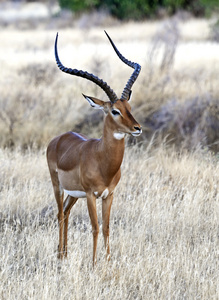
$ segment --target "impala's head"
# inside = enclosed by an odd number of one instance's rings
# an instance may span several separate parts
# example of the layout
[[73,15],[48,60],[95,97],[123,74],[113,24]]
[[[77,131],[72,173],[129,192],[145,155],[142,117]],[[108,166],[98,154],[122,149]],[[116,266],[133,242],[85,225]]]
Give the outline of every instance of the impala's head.
[[115,103],[109,102],[111,101],[106,102],[93,97],[88,96],[84,95],[85,98],[90,104],[93,108],[103,110],[106,115],[110,118],[111,122],[110,121],[113,131],[119,133],[127,133],[136,136],[140,135],[142,131],[141,127],[137,121],[134,118],[131,113],[131,107],[128,101],[119,99]]
[[131,107],[129,103],[131,96],[132,91],[131,90],[132,86],[136,80],[140,72],[141,68],[139,64],[132,62],[128,60],[120,53],[115,45],[105,30],[105,32],[110,42],[119,58],[127,65],[134,69],[134,70],[125,87],[120,98],[118,98],[114,91],[110,87],[107,83],[100,79],[96,76],[90,73],[75,69],[67,68],[63,66],[59,59],[57,49],[57,45],[58,35],[57,33],[55,44],[55,56],[58,67],[64,72],[73,75],[79,76],[87,79],[93,82],[102,88],[106,93],[110,101],[109,102],[105,102],[96,98],[88,96],[84,96],[91,106],[97,109],[102,109],[106,113],[108,117],[111,121],[112,126],[114,126],[115,132],[122,133],[128,133],[137,136],[141,134],[142,130],[140,125],[134,118],[131,113]]

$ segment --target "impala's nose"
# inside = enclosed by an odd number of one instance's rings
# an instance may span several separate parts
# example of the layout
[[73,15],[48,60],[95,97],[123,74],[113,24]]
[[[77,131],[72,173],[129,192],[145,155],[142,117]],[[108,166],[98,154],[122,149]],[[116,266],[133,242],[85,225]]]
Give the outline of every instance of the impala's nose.
[[137,126],[134,126],[134,129],[137,131],[141,131],[141,128]]
[[134,126],[134,129],[137,131],[132,132],[133,137],[134,136],[137,136],[141,134],[142,132],[142,130],[140,126]]

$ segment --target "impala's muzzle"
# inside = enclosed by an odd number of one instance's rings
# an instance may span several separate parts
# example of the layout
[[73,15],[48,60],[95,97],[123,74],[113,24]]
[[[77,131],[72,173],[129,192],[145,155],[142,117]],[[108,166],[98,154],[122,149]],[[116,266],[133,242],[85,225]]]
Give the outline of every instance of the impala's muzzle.
[[133,136],[139,136],[142,132],[142,131],[141,127],[135,126],[134,125],[134,129],[137,130],[131,133]]

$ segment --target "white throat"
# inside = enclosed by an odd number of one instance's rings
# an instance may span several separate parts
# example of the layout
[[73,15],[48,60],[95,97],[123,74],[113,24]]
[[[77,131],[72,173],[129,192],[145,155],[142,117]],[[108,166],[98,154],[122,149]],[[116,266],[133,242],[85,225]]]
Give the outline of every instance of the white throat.
[[125,137],[125,133],[118,132],[114,132],[113,136],[114,136],[115,139],[120,140],[124,138]]

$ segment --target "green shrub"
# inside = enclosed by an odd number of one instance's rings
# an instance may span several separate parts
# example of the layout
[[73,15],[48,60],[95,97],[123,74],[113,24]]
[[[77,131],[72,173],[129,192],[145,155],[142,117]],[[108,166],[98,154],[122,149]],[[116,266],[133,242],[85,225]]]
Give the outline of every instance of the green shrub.
[[156,16],[160,8],[162,8],[166,10],[169,15],[173,14],[179,10],[186,10],[191,12],[196,16],[202,16],[206,14],[209,15],[212,10],[219,7],[218,0],[134,0],[107,0],[103,1],[97,0],[87,0],[83,1],[77,0],[59,0],[60,5],[62,8],[66,8],[76,12],[90,11],[94,9],[104,9],[108,10],[111,14],[121,20],[141,20],[147,17],[152,17]]
[[133,1],[131,0],[125,0],[119,1],[121,0],[105,0],[103,6],[109,10],[111,14],[119,19],[123,20],[127,19],[140,20],[150,16],[154,15],[155,12],[158,5],[158,0],[153,1],[147,0],[144,1],[140,0]]
[[60,7],[62,8],[66,8],[71,10],[75,12],[79,12],[93,10],[91,9],[97,8],[101,1],[99,0],[87,0],[83,1],[79,0],[59,0]]

